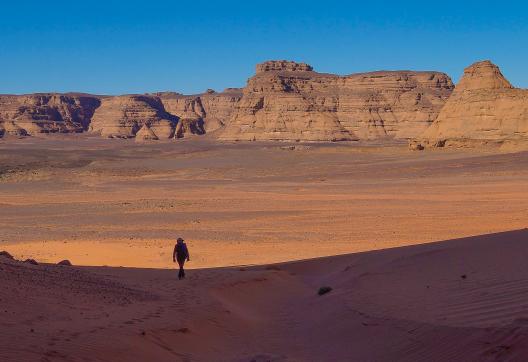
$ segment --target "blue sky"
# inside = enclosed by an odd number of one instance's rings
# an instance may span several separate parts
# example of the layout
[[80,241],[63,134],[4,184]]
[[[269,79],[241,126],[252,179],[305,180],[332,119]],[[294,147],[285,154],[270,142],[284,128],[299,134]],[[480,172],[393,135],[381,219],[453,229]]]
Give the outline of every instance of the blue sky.
[[0,12],[0,93],[22,93],[52,91],[79,91],[103,94],[138,93],[171,90],[197,94],[209,88],[241,87],[253,73],[255,64],[268,59],[287,59],[308,62],[318,71],[341,74],[386,69],[438,70],[446,72],[457,80],[465,67],[478,60],[492,59],[515,86],[528,88],[528,6],[520,1],[362,1],[357,3],[352,1],[201,1],[58,1],[22,1],[3,3]]

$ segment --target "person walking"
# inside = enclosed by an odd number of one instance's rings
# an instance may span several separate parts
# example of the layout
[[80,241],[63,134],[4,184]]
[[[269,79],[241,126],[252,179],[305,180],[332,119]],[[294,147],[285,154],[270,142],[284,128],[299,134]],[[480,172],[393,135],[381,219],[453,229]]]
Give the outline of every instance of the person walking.
[[179,268],[179,272],[178,277],[180,280],[184,278],[185,278],[185,274],[184,267],[185,261],[190,261],[190,257],[188,249],[186,244],[182,238],[178,238],[173,253],[173,262],[178,262]]

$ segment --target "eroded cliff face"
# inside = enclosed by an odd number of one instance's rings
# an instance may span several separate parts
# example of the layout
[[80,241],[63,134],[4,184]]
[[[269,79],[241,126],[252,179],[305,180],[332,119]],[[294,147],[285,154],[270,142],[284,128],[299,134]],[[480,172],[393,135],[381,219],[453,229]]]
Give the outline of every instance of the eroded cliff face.
[[78,94],[36,94],[16,96],[14,95],[0,95],[0,136],[5,135],[14,135],[18,136],[31,135],[35,135],[43,133],[61,133],[82,132],[87,129],[95,109],[99,106],[100,101],[99,97],[90,95]]
[[212,132],[224,126],[231,117],[236,104],[238,103],[242,96],[242,90],[237,88],[229,88],[220,93],[210,90],[200,95],[188,96],[175,93],[157,93],[167,112],[181,119],[187,124],[194,120],[202,123],[205,132]]
[[108,97],[103,99],[100,106],[95,112],[90,127],[90,132],[99,133],[104,137],[115,138],[133,138],[140,129],[145,126],[152,131],[157,138],[166,139],[173,137],[177,119],[169,114],[165,111],[163,105],[158,97],[142,95],[129,95],[125,96]]
[[144,95],[98,96],[79,94],[42,94],[20,95],[0,95],[0,136],[34,136],[47,133],[76,133],[88,131],[112,138],[134,138],[141,129],[140,140],[150,140],[180,138],[193,134],[200,135],[220,129],[231,116],[234,106],[242,96],[241,90],[233,88],[220,93],[209,91],[203,94],[192,96],[186,96],[176,93],[161,93]]
[[454,86],[446,74],[435,72],[378,72],[341,76],[317,73],[308,64],[283,61],[270,61],[257,65],[256,75],[249,79],[242,98],[236,105],[231,119],[219,137],[222,140],[273,140],[330,141],[368,139],[412,138],[423,132],[435,119],[451,93]]
[[0,96],[0,135],[32,135],[51,132],[90,132],[113,138],[137,138],[143,140],[171,139],[217,131],[220,140],[276,140],[327,141],[413,138],[424,131],[435,119],[453,89],[453,84],[446,74],[435,72],[378,72],[341,76],[317,73],[307,64],[288,61],[269,61],[258,65],[256,75],[249,79],[245,89],[228,89],[219,93],[210,90],[202,94],[188,96],[170,92],[141,95],[101,96],[62,94],[39,94],[24,96]]
[[489,61],[477,62],[464,70],[464,74],[456,88],[434,123],[421,135],[411,142],[411,148],[420,149],[431,147],[457,147],[476,146],[486,144],[500,144],[506,142],[517,142],[526,143],[528,139],[528,90],[514,88],[504,77],[497,66]]
[[235,103],[241,99],[241,91],[237,89],[229,89],[221,93],[210,91],[200,95],[188,96],[170,92],[142,95],[136,95],[109,97],[102,100],[101,106],[95,111],[89,131],[100,133],[103,137],[133,138],[139,133],[139,140],[153,140],[185,137],[189,135],[202,135],[222,127],[231,114]]

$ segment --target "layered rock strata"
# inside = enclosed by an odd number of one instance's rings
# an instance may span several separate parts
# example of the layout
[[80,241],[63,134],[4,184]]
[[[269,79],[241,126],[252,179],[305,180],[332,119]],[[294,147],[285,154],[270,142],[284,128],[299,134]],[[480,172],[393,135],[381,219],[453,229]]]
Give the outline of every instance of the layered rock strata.
[[5,135],[15,135],[19,136],[28,135],[34,135],[42,133],[60,133],[83,132],[87,129],[95,109],[99,106],[100,100],[98,96],[79,94],[61,94],[49,93],[51,94],[11,95],[0,95],[0,136]]
[[124,96],[109,97],[102,100],[101,105],[95,112],[90,127],[90,132],[100,133],[102,137],[117,138],[134,138],[137,132],[145,126],[155,137],[167,139],[173,137],[177,121],[175,117],[166,112],[163,105],[158,97],[142,95],[128,95]]
[[249,79],[247,85],[243,90],[243,97],[236,105],[231,119],[218,138],[222,140],[270,140],[323,141],[389,139],[407,139],[418,136],[433,122],[452,91],[454,86],[446,74],[435,72],[417,72],[407,71],[366,73],[344,76],[316,73],[308,64],[283,61],[269,61],[256,66],[256,75]]
[[0,136],[33,136],[46,133],[73,133],[88,131],[112,138],[133,138],[146,125],[145,129],[139,135],[141,139],[157,139],[180,138],[190,134],[201,134],[214,131],[224,126],[242,95],[241,90],[232,88],[220,93],[209,90],[205,94],[186,96],[176,93],[163,93],[143,95],[103,96],[96,96],[81,94],[58,94],[0,95]]
[[504,77],[498,67],[489,61],[482,61],[474,64],[465,69],[464,74],[456,88],[434,123],[421,135],[410,143],[412,149],[421,149],[432,147],[441,147],[476,146],[486,144],[501,144],[505,142],[517,142],[526,143],[528,139],[528,90],[514,88]]
[[227,121],[231,118],[235,106],[240,100],[242,96],[242,90],[237,88],[229,88],[220,93],[210,90],[202,94],[188,96],[175,93],[157,93],[167,111],[188,123],[194,121],[202,124],[205,132],[212,132],[224,126]]

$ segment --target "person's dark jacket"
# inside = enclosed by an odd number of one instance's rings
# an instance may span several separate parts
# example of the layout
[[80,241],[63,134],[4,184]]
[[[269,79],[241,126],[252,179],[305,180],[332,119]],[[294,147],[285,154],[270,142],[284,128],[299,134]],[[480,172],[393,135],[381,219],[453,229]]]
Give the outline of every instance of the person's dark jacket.
[[173,254],[173,261],[177,260],[180,262],[182,262],[186,260],[189,261],[190,257],[188,249],[185,243],[177,243],[175,246]]

